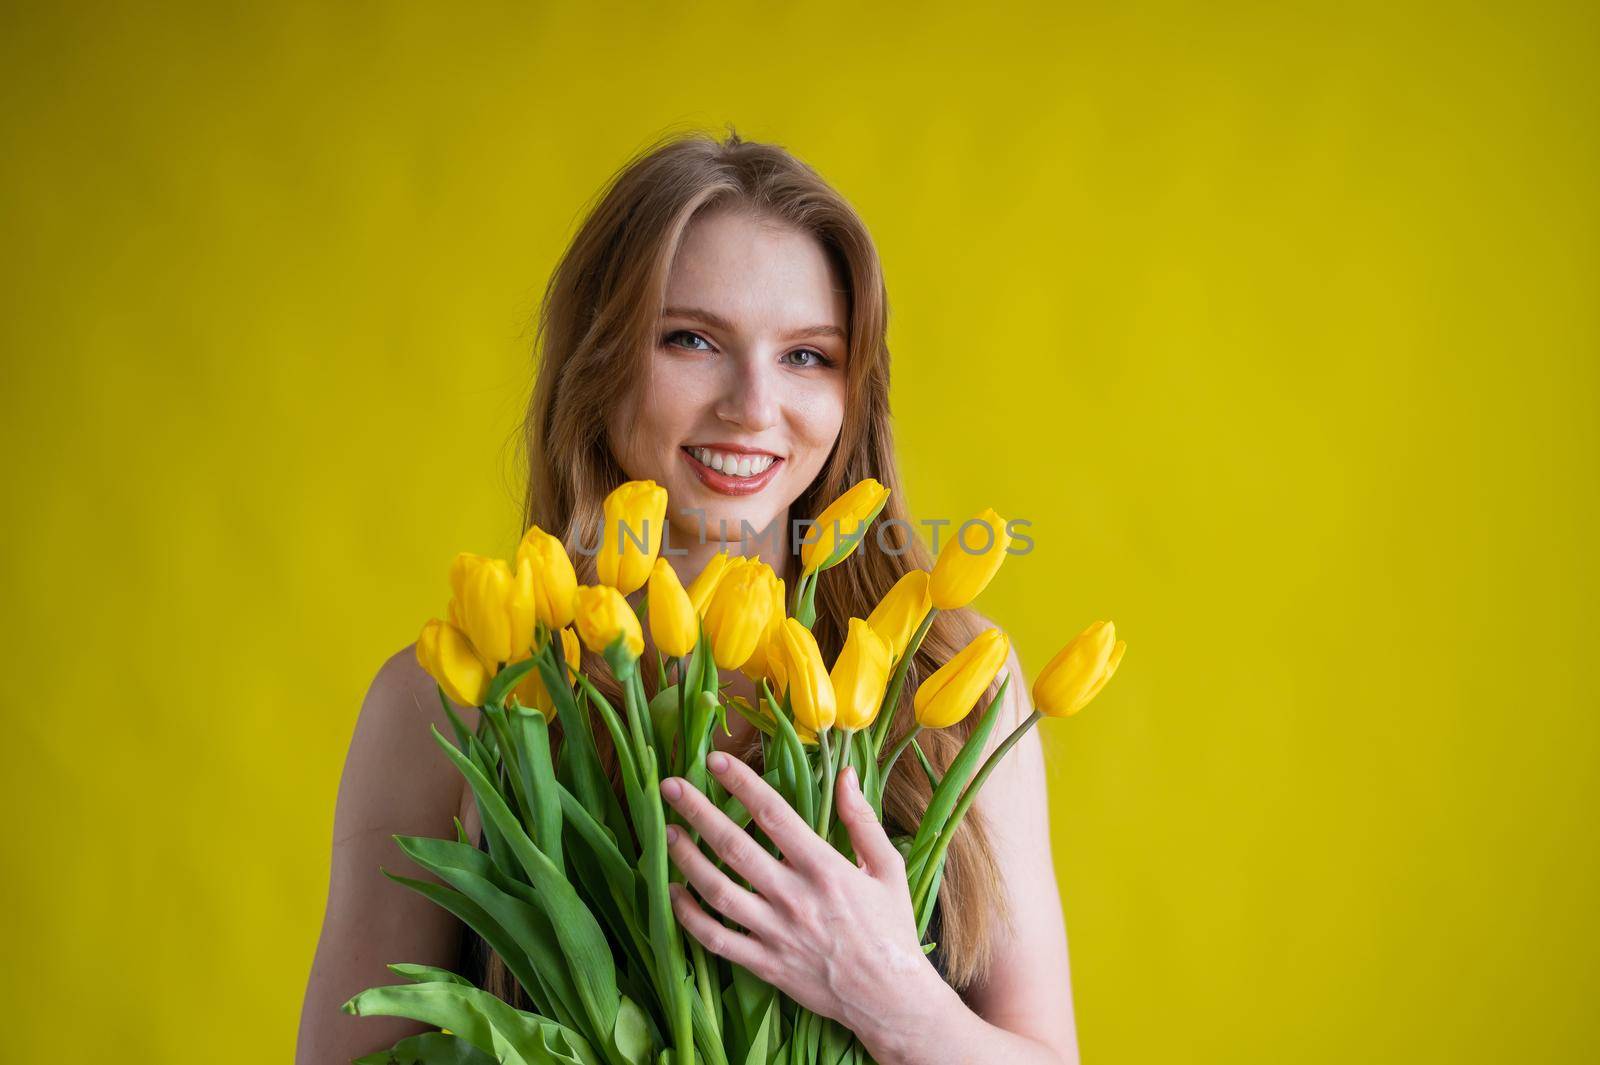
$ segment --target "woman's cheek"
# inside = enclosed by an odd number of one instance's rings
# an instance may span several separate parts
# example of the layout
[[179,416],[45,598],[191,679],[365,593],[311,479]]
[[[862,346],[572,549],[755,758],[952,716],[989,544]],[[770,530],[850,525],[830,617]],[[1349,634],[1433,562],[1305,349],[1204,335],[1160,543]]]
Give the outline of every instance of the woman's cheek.
[[820,468],[836,441],[842,426],[843,408],[843,397],[841,389],[810,389],[799,393],[793,398],[794,426],[805,443],[808,454],[808,465]]

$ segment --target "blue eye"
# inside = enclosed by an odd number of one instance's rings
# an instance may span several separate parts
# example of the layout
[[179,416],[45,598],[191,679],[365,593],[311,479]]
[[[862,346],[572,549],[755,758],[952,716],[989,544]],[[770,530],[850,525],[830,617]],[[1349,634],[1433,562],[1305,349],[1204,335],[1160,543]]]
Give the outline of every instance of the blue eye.
[[832,366],[832,361],[821,353],[811,349],[798,349],[785,355],[786,361],[789,356],[810,356],[816,361],[810,362],[794,362],[790,364],[806,367],[817,366]]
[[697,334],[687,330],[678,330],[667,334],[663,339],[663,343],[674,346],[683,346],[681,345],[673,345],[674,339],[678,337],[688,337],[708,345],[706,348],[689,348],[689,350],[694,350],[698,351],[711,350],[708,342]]

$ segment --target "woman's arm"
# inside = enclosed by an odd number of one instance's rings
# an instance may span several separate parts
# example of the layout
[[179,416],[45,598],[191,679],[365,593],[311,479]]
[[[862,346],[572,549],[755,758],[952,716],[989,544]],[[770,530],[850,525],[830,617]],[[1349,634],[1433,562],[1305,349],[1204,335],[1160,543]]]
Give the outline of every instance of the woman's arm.
[[[463,796],[463,781],[430,734],[430,723],[452,736],[433,683],[416,663],[412,646],[391,657],[379,670],[363,702],[340,782],[334,820],[330,884],[324,920],[305,995],[296,1054],[297,1065],[333,1065],[390,1047],[401,1038],[430,1030],[427,1025],[401,1018],[364,1018],[341,1013],[340,1005],[367,987],[403,982],[385,965],[407,961],[451,969],[460,943],[461,924],[438,905],[383,876],[379,866],[400,874],[437,883],[438,879],[412,863],[390,837],[394,834],[455,838],[453,820]],[[464,723],[473,728],[476,711],[462,711]]]
[[[715,920],[681,888],[673,887],[674,907],[682,924],[709,950],[743,966],[814,1012],[834,1018],[856,1032],[879,1065],[1005,1061],[1010,1065],[1073,1065],[1077,1062],[1063,925],[1049,852],[1041,749],[1036,734],[1030,732],[992,773],[977,803],[994,832],[1000,873],[1016,926],[1003,934],[992,979],[972,996],[976,1013],[942,979],[919,947],[903,861],[862,796],[852,772],[840,774],[836,803],[861,864],[853,865],[812,831],[770,786],[740,760],[714,753],[707,764],[785,856],[776,860],[681,777],[663,781],[663,795],[723,861],[756,889],[747,889],[724,874],[681,832],[671,840],[670,853],[702,900],[740,926],[732,929]],[[1031,712],[1013,653],[1013,686],[989,747]]]

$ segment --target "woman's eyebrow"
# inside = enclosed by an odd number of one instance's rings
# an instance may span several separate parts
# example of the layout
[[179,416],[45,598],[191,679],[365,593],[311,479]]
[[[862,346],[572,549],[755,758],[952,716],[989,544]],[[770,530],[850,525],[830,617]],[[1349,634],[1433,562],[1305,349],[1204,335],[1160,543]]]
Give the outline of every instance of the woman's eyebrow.
[[[733,332],[737,329],[732,322],[722,316],[708,310],[697,308],[668,307],[663,309],[662,317],[675,317],[696,320],[728,332]],[[790,340],[820,336],[845,337],[844,331],[833,324],[820,324],[791,330],[782,335],[779,339]]]

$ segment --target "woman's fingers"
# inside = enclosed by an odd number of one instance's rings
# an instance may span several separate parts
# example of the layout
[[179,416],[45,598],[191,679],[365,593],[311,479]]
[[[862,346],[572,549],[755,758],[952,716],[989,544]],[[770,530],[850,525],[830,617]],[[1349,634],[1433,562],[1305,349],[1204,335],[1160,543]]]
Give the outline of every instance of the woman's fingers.
[[755,939],[726,927],[709,915],[697,904],[683,885],[671,882],[668,886],[674,911],[680,923],[710,952],[741,966],[759,978],[766,970],[767,952]]
[[700,791],[681,778],[672,777],[662,782],[661,791],[664,798],[701,836],[727,865],[736,871],[758,891],[766,895],[782,891],[788,872],[742,828],[719,809]]
[[735,882],[706,857],[689,835],[677,826],[671,825],[666,828],[669,853],[702,899],[715,909],[746,928],[760,932],[768,926],[771,909],[769,904],[759,896]]
[[777,844],[784,857],[797,868],[817,870],[827,868],[827,863],[841,861],[841,856],[812,829],[776,790],[743,761],[721,752],[712,752],[707,759],[707,766],[730,793],[739,799],[768,838]]
[[847,766],[838,778],[836,804],[840,819],[845,823],[854,852],[862,861],[868,873],[877,878],[904,885],[906,874],[904,859],[884,830],[861,790],[854,766]]

